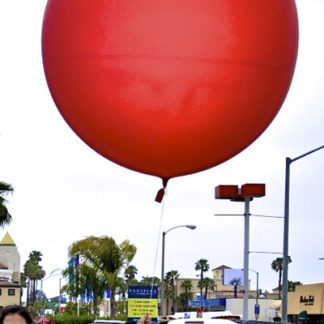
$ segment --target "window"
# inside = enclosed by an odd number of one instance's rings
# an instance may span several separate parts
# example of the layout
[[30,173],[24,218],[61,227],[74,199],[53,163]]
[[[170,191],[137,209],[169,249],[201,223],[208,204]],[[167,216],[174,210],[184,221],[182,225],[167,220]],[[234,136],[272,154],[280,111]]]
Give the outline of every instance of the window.
[[15,294],[15,289],[8,289],[8,295],[10,296],[14,296]]

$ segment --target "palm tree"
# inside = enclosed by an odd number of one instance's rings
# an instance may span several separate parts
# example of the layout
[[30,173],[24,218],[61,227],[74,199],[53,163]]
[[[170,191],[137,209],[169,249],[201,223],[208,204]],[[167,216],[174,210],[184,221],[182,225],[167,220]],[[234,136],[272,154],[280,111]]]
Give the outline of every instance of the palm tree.
[[166,279],[166,286],[169,286],[171,289],[171,294],[173,303],[172,304],[172,313],[174,313],[175,309],[175,301],[176,297],[175,292],[175,281],[179,276],[180,275],[177,270],[172,270],[168,272],[167,272],[165,277]]
[[134,280],[135,282],[135,277],[138,271],[138,270],[135,266],[131,265],[129,265],[125,270],[124,272],[125,280],[128,287]]
[[158,277],[142,276],[142,278],[140,282],[140,284],[145,286],[160,285],[160,279]]
[[116,309],[115,295],[117,289],[123,285],[123,280],[119,275],[122,269],[128,266],[130,262],[133,258],[136,252],[136,247],[127,240],[124,241],[118,246],[113,238],[107,236],[97,237],[91,236],[82,240],[74,242],[69,249],[69,257],[74,257],[79,254],[80,262],[78,268],[80,278],[77,289],[75,289],[75,283],[70,281],[66,288],[68,291],[77,291],[84,294],[91,292],[93,294],[94,318],[96,318],[99,304],[106,288],[110,287],[111,299],[110,297],[111,319],[115,319]]
[[[203,276],[204,272],[206,272],[210,269],[209,268],[208,260],[204,259],[199,259],[195,264],[195,269],[196,271],[200,271],[200,280],[202,281],[204,277]],[[200,288],[200,293],[202,296],[202,288]]]
[[192,281],[190,279],[186,279],[181,283],[180,287],[185,290],[184,293],[181,294],[180,299],[186,307],[185,308],[186,311],[188,307],[189,299],[191,298],[192,292],[191,294],[192,285]]
[[205,289],[204,298],[207,299],[208,291],[210,290],[214,290],[215,285],[215,281],[213,279],[209,278],[205,277],[207,278],[204,278],[198,282],[198,287],[202,289]]
[[234,298],[237,298],[237,287],[240,285],[242,285],[242,279],[239,277],[235,278],[234,278],[230,281],[230,285],[233,285],[234,287]]
[[279,292],[279,299],[281,299],[281,284],[282,278],[283,262],[283,258],[279,257],[278,256],[271,264],[271,268],[277,272],[279,272],[279,282],[278,286]]
[[38,280],[40,280],[45,277],[45,272],[42,268],[42,267],[39,263],[42,259],[41,260],[42,253],[38,251],[33,251],[29,253],[29,258],[24,265],[24,275],[29,279],[28,282],[27,291],[28,289],[27,298],[27,304],[31,303],[32,305],[35,301],[36,299],[36,289]]
[[12,219],[12,217],[9,212],[6,206],[7,201],[4,197],[10,193],[12,193],[14,190],[12,186],[11,185],[4,182],[0,182],[0,226],[2,226],[6,225],[10,223]]

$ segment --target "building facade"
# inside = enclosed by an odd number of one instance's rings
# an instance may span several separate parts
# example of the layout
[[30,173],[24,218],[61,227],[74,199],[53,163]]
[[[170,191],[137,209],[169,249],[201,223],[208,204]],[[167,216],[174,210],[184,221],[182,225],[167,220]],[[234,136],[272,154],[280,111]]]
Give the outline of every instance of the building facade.
[[313,284],[308,284],[298,285],[295,287],[295,291],[288,292],[287,307],[288,305],[288,315],[291,322],[296,323],[302,321],[309,323],[324,324],[324,283],[315,283]]
[[11,237],[7,231],[0,243],[0,308],[13,304],[20,304],[21,291],[20,280],[20,256],[17,247],[15,243]]
[[[200,278],[177,278],[174,282],[174,287],[175,298],[168,297],[165,293],[164,302],[164,306],[167,312],[167,314],[171,314],[177,311],[182,311],[185,307],[181,305],[181,297],[185,292],[184,281],[191,281],[190,295],[190,299],[196,300],[195,299],[199,298],[201,291],[198,284],[199,284]],[[224,299],[229,298],[234,298],[234,285],[224,285],[223,280],[224,273],[224,269],[233,269],[225,265],[223,265],[216,268],[212,269],[213,276],[214,286],[207,290],[207,294],[206,299],[215,299],[220,298]],[[244,290],[242,285],[237,285],[237,298],[243,298]],[[256,297],[256,291],[248,291],[251,298]],[[215,306],[213,310],[223,310],[223,308],[219,306]],[[203,289],[202,294],[204,295],[206,291]]]

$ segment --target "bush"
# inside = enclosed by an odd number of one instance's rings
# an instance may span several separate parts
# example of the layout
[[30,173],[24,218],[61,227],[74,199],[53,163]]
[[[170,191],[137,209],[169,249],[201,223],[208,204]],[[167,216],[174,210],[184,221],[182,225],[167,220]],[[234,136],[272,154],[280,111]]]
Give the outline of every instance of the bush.
[[49,316],[50,319],[56,324],[88,324],[92,322],[93,320],[93,316],[89,314],[90,315],[81,315],[79,316],[75,314],[62,314],[54,316]]

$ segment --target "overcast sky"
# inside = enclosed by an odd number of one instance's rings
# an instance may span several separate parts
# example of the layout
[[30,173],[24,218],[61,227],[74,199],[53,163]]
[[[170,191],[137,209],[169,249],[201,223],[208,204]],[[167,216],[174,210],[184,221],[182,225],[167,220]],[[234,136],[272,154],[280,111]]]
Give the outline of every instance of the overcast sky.
[[[154,201],[157,190],[162,186],[160,179],[129,170],[113,163],[93,151],[74,134],[58,112],[49,93],[43,72],[40,41],[42,21],[46,0],[13,0],[0,2],[0,25],[1,41],[0,64],[0,179],[13,185],[15,192],[9,198],[8,208],[13,217],[12,223],[0,231],[1,238],[8,230],[17,245],[21,256],[21,270],[31,250],[39,250],[43,255],[42,265],[48,275],[54,269],[67,267],[69,244],[90,235],[109,235],[119,243],[128,238],[138,248],[133,263],[138,269],[138,280],[143,276],[160,276],[161,262],[161,232],[181,224],[193,224],[198,227],[195,231],[180,227],[166,235],[165,270],[178,270],[181,277],[194,278],[198,273],[194,271],[195,262],[201,258],[208,259],[211,269],[223,264],[235,268],[243,268],[243,217],[214,217],[214,213],[243,213],[244,204],[214,200],[214,188],[220,184],[239,184],[258,182],[266,184],[266,196],[251,202],[251,214],[283,216],[284,196],[285,157],[293,158],[324,144],[324,59],[323,33],[324,29],[324,0],[297,0],[300,34],[298,60],[291,88],[277,117],[262,135],[244,151],[223,164],[200,173],[173,179],[169,183],[161,225],[161,205]],[[324,282],[324,262],[317,259],[324,256],[324,204],[323,173],[324,149],[292,164],[291,172],[290,228],[289,253],[292,259],[289,270],[288,279],[305,283]],[[250,251],[282,252],[283,219],[251,217]],[[260,288],[270,290],[278,286],[278,276],[271,268],[271,262],[280,255],[250,253],[250,267],[260,273]],[[43,281],[45,293],[50,297],[58,294],[58,276]],[[255,274],[251,272],[251,286],[255,287]],[[206,275],[213,276],[210,270]]]

